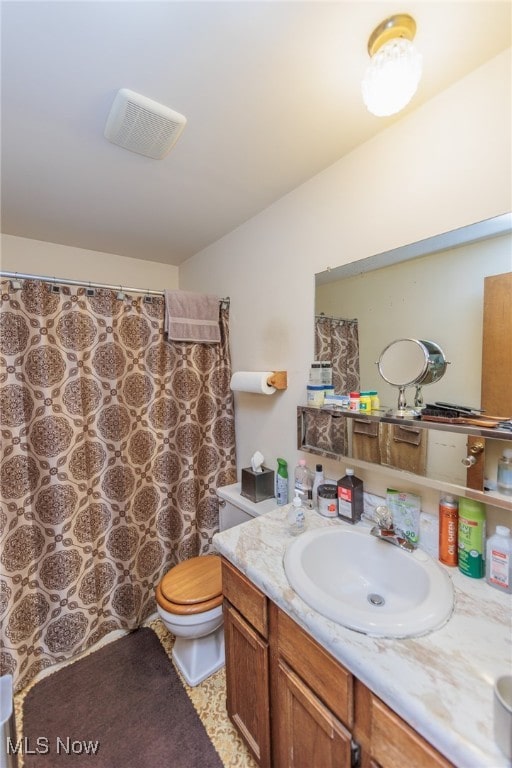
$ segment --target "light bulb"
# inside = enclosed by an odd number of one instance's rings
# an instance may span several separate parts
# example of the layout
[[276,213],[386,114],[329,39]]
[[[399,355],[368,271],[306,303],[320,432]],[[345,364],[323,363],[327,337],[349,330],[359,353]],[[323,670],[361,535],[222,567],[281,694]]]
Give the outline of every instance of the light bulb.
[[362,82],[362,91],[364,103],[369,111],[376,116],[389,116],[398,112],[408,104],[417,90],[422,71],[422,58],[408,38],[394,38],[380,47],[371,59]]

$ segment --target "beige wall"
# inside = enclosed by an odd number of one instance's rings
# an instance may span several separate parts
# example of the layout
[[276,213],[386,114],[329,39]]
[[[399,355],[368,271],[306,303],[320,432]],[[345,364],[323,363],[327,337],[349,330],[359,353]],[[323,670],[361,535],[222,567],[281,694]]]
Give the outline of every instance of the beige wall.
[[175,267],[155,262],[149,262],[113,254],[99,252],[3,234],[2,233],[0,264],[1,270],[77,280],[87,280],[109,284],[158,290],[179,288],[179,269]]
[[[329,168],[178,268],[6,235],[2,236],[1,269],[160,289],[166,287],[211,292],[231,297],[231,349],[234,370],[287,369],[289,390],[269,397],[236,393],[236,407],[238,467],[247,466],[254,450],[262,450],[268,465],[274,467],[277,456],[286,457],[292,469],[298,457],[296,445],[296,406],[305,402],[305,387],[313,350],[314,280],[315,273],[511,210],[511,54],[510,49]],[[366,479],[367,489],[382,493],[386,486],[386,473],[376,472]],[[345,467],[337,462],[323,462],[329,476],[337,478]],[[424,490],[424,496],[436,499],[436,494]],[[311,467],[315,457],[308,456]]]
[[[274,467],[277,456],[284,456],[292,468],[298,457],[296,445],[296,405],[304,403],[308,370],[313,354],[314,275],[318,272],[506,212],[511,209],[511,54],[508,50],[395,124],[216,243],[193,257],[180,267],[180,288],[209,291],[231,296],[231,343],[233,370],[287,369],[289,382],[288,391],[270,396],[236,393],[238,469],[247,465],[254,450],[261,450],[269,466]],[[324,461],[330,476],[339,477],[345,466]],[[386,483],[375,475],[375,480],[368,479],[368,488],[380,491]],[[315,465],[314,457],[308,456],[308,465]]]

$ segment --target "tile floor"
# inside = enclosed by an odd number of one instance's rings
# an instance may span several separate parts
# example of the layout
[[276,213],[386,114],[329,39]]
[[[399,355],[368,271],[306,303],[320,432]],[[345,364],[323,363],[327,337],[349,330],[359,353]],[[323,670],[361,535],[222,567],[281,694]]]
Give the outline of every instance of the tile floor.
[[[182,680],[185,689],[222,761],[225,768],[257,768],[257,764],[251,756],[227,716],[225,701],[225,672],[224,667],[199,685],[191,688]],[[170,658],[174,638],[157,617],[146,621],[144,626],[149,626],[155,631]],[[29,685],[14,697],[14,704],[18,739],[22,737],[23,699],[36,681],[32,681]],[[112,633],[104,640],[113,641],[123,633]],[[45,673],[50,674],[65,665],[56,665]],[[18,758],[18,768],[23,768],[23,757]],[[76,659],[65,664],[73,663]],[[87,652],[93,653],[94,649]]]

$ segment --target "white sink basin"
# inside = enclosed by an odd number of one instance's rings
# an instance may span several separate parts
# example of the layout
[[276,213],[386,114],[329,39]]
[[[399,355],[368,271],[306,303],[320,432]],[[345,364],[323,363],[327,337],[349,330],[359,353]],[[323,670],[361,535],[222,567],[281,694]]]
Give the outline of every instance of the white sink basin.
[[451,580],[434,559],[419,549],[411,553],[371,535],[368,530],[360,530],[343,527],[330,527],[308,531],[302,534],[289,545],[284,556],[284,566],[287,578],[295,591],[307,604],[324,616],[346,627],[372,636],[400,638],[422,635],[443,625],[451,616],[454,598]]

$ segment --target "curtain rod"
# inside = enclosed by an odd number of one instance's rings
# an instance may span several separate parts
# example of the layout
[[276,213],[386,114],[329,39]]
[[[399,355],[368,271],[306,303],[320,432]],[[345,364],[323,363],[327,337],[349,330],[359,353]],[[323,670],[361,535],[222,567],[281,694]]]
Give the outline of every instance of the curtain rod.
[[[145,295],[150,295],[163,296],[165,291],[130,287],[119,285],[106,284],[88,281],[83,281],[61,278],[8,271],[0,271],[0,277],[9,278],[15,280],[35,280],[57,284],[70,285],[91,288],[100,288],[118,291],[125,293],[141,293]],[[219,301],[229,306],[230,298],[221,298]]]
[[341,322],[353,323],[357,323],[358,319],[356,318],[352,319],[340,318],[339,316],[327,315],[325,313],[321,313],[317,315],[314,316],[317,318],[327,319],[340,321]]

